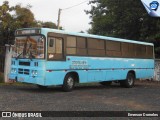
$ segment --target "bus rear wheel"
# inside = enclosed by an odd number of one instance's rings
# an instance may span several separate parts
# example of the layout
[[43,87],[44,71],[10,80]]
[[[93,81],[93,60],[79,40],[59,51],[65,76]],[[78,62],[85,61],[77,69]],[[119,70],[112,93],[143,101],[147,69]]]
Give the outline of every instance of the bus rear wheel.
[[69,92],[72,91],[75,85],[75,80],[73,75],[71,74],[67,74],[64,79],[63,86],[62,87],[65,92]]
[[126,80],[120,81],[120,84],[122,87],[131,88],[134,86],[135,79],[135,75],[132,73],[128,73],[127,76]]

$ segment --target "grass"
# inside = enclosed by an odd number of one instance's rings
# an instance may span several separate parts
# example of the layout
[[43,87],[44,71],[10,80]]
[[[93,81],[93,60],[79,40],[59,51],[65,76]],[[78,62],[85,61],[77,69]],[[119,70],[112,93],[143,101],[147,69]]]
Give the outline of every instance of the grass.
[[4,73],[0,72],[0,85],[13,85],[20,86],[27,85],[24,83],[18,83],[20,82],[12,83],[4,83]]
[[2,82],[1,84],[0,82],[0,86],[7,85],[11,85],[20,86],[24,86],[28,85],[28,84],[16,82],[14,83],[6,83]]
[[7,84],[5,83],[0,83],[0,86],[5,85]]

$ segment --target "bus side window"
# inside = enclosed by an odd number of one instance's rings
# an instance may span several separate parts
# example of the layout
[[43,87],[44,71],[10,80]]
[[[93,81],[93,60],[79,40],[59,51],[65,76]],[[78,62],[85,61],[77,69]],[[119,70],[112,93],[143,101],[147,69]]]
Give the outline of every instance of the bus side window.
[[55,38],[51,37],[48,39],[48,53],[55,53]]
[[112,41],[108,40],[106,42],[106,54],[107,56],[116,57],[122,57],[122,53],[121,50],[122,52],[121,47],[121,42],[116,41]]
[[50,39],[49,43],[49,47],[53,47],[54,45],[54,39]]
[[77,49],[76,51],[77,45],[77,40],[75,36],[67,36],[67,49],[66,47],[67,54],[74,55],[77,53]]
[[154,58],[153,50],[153,46],[146,46],[147,50],[147,57],[150,59]]
[[48,59],[50,60],[54,60],[63,59],[63,54],[62,51],[63,53],[62,47],[63,46],[62,43],[63,45],[62,41],[63,39],[59,37],[49,37],[48,40]]

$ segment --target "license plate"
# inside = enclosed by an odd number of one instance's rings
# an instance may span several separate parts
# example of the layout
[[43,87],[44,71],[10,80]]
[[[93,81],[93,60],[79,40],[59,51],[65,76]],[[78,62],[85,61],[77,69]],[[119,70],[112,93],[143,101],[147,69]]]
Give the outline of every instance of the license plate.
[[18,81],[24,81],[24,78],[19,78]]

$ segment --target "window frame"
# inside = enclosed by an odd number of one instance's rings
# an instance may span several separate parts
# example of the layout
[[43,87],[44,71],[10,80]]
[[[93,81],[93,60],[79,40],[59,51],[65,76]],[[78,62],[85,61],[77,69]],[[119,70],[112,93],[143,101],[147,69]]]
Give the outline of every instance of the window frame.
[[[66,48],[66,55],[77,56],[77,36],[70,35],[66,35],[66,47],[65,45]],[[68,40],[68,37],[75,37],[75,43],[76,41],[75,47],[71,46],[68,46],[68,42],[67,44]],[[73,54],[67,53],[69,51],[67,49],[75,49],[75,54]]]
[[[94,38],[87,38],[87,46],[88,56],[99,57],[107,57],[106,54],[106,48],[105,47],[106,41],[102,39]],[[90,47],[89,48],[90,44],[89,46],[90,41],[95,40],[97,42],[102,42],[103,42],[102,46],[103,44],[103,48],[100,48],[101,46],[101,43],[100,44],[100,45],[98,45],[95,47],[96,46],[92,47],[94,46]],[[94,52],[93,51],[97,52],[94,56]]]
[[[49,32],[47,36],[46,47],[47,45],[46,50],[46,60],[49,61],[64,61],[67,59],[65,57],[64,44],[65,39],[63,34],[56,33],[52,32]],[[50,37],[57,38],[61,38],[62,40],[62,55],[61,53],[62,57],[63,58],[57,59],[49,59],[48,55],[48,51],[49,39]],[[57,42],[53,43],[56,44],[56,43]]]
[[[23,35],[16,35],[15,38],[18,37],[23,37],[36,36],[43,36],[44,38],[44,58],[35,58],[41,60],[46,60],[47,58],[46,48],[47,40],[48,40],[44,34],[25,34]],[[29,59],[27,58],[21,58],[24,59]],[[14,41],[14,46],[16,44]],[[15,58],[17,57],[12,57]]]
[[[150,46],[151,48],[155,47],[151,45],[141,44],[130,42],[117,41],[111,40],[101,39],[89,37],[81,36],[72,35],[68,34],[52,33],[53,34],[48,37],[59,37],[63,38],[62,45],[63,43],[63,49],[62,47],[63,53],[63,57],[65,57],[61,60],[66,60],[66,56],[73,56],[90,57],[103,57],[107,58],[108,57],[119,58],[123,58],[140,59],[153,59],[154,57],[154,53],[151,55],[153,55],[152,58],[150,54],[150,56],[147,56],[147,53],[141,57],[140,55],[140,57],[136,55],[136,45],[142,45],[146,47],[146,53],[147,51],[147,46]],[[98,40],[103,41],[104,45],[104,49],[92,49],[95,50],[103,50],[98,52],[102,53],[100,54],[93,55],[89,54],[88,41],[90,39],[94,39]],[[116,52],[112,54],[108,53],[107,55],[107,51],[109,51],[106,47],[107,41],[115,42],[119,42],[120,46],[120,51],[117,51],[119,52],[113,50],[113,51],[110,52]],[[131,43],[131,47],[132,45],[134,50],[135,48],[135,52],[132,52],[128,53],[129,54],[125,56],[124,56],[122,52],[123,52],[123,45],[121,44],[125,43],[129,45],[126,45],[129,47]],[[67,38],[68,36],[75,37],[76,42],[76,46],[74,47],[68,47],[67,44]],[[78,45],[78,38],[86,39],[85,40],[85,48],[83,48]],[[68,54],[67,52],[67,48],[74,48],[76,50],[75,54]],[[79,54],[78,51],[81,51],[82,48],[85,52],[85,54]],[[129,55],[131,53],[133,54],[131,55]],[[58,61],[60,61],[59,59]],[[47,57],[48,59],[48,56]]]

